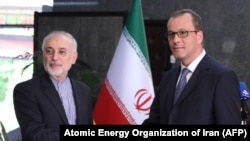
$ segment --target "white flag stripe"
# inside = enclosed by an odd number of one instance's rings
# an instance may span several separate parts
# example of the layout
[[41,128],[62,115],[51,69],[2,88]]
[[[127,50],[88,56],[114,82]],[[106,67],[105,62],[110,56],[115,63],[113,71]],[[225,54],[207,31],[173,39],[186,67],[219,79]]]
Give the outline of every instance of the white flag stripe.
[[[146,88],[149,90],[153,90],[153,87],[149,88],[151,86],[153,86],[151,77],[146,76],[150,76],[148,71],[146,70],[144,65],[138,56],[138,54],[125,37],[124,34],[122,34],[116,51],[114,56],[115,60],[112,61],[109,71],[107,75],[109,79],[110,83],[113,87],[114,91],[118,94],[120,94],[118,96],[121,100],[127,109],[133,117],[139,117],[135,119],[137,123],[142,123],[141,119],[144,119],[148,116],[136,110],[135,105],[136,102],[134,97],[136,93],[139,89]],[[149,106],[152,104],[148,102]],[[153,94],[155,92],[149,92]]]

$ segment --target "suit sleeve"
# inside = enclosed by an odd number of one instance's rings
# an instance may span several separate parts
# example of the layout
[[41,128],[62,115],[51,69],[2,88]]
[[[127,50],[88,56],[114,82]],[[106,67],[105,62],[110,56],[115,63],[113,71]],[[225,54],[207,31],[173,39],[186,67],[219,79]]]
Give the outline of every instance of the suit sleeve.
[[229,70],[222,74],[222,75],[217,83],[215,92],[216,91],[214,103],[215,107],[215,120],[217,123],[215,124],[240,124],[241,121],[240,108],[241,103],[240,98],[240,91],[238,78],[234,72]]
[[151,106],[149,118],[145,119],[142,124],[143,125],[149,125],[160,124],[160,93],[159,91],[161,90],[158,90],[155,95],[155,97]]
[[39,107],[37,103],[34,95],[30,87],[30,85],[26,84],[18,84],[14,89],[13,95],[14,101],[14,107],[17,119],[19,123],[21,129],[22,137],[23,140],[35,141],[59,141],[59,132],[48,128],[46,127],[42,118],[43,116],[41,112],[39,111]]

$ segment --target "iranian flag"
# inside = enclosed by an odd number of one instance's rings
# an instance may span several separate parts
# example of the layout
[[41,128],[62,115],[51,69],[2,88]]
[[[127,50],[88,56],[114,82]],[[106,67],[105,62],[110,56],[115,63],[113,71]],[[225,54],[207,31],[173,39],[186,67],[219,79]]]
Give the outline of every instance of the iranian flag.
[[93,115],[94,117],[94,123],[98,125],[99,124],[141,124],[149,115],[150,109],[154,96],[154,91],[151,71],[146,39],[144,23],[142,12],[141,4],[141,0],[134,0],[132,8],[129,14],[125,25],[112,60],[108,71],[95,106]]

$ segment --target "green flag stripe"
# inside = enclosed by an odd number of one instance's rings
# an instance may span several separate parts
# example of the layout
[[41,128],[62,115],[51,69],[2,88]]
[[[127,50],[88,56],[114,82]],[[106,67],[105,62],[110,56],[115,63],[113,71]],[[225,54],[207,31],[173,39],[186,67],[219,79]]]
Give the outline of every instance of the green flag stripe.
[[150,66],[149,56],[148,54],[145,30],[143,17],[142,13],[141,2],[140,0],[134,0],[133,6],[127,19],[126,24],[127,29],[130,34],[134,39],[138,45],[140,47],[141,51],[146,59],[149,66]]
[[151,75],[151,70],[149,66],[149,63],[148,63],[146,58],[144,54],[142,53],[141,49],[138,45],[134,39],[129,33],[126,27],[125,27],[123,31],[123,34],[127,41],[128,43],[129,41],[130,46],[133,48],[141,62],[149,74]]

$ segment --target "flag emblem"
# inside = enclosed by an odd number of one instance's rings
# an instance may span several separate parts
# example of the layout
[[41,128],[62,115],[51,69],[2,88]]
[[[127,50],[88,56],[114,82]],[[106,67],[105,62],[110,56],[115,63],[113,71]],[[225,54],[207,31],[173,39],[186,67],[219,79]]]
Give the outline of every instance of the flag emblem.
[[135,101],[136,101],[134,105],[135,105],[135,108],[139,111],[137,112],[141,112],[145,114],[145,115],[149,115],[151,105],[153,98],[152,92],[151,94],[150,91],[149,91],[145,89],[140,89],[135,95]]

